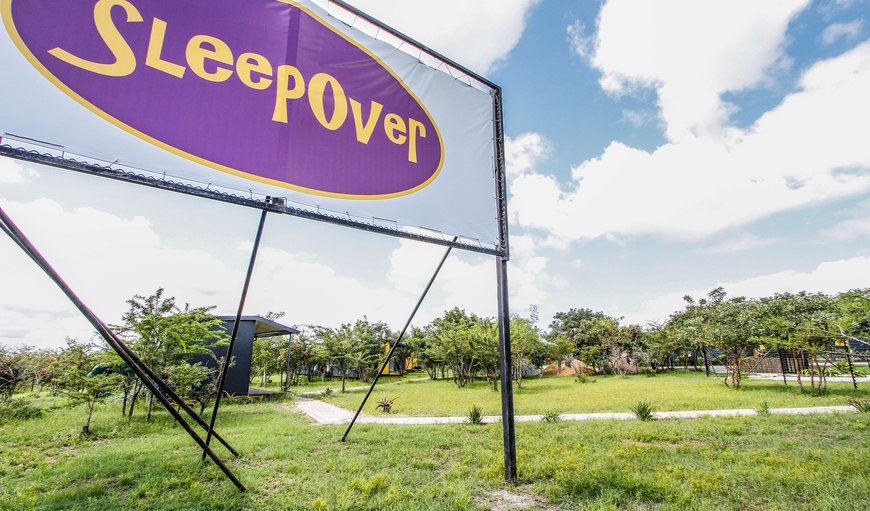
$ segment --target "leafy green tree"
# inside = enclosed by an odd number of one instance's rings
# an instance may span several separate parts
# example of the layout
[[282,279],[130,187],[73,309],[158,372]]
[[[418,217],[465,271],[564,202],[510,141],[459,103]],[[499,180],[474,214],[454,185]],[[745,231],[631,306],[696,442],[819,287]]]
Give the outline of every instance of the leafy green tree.
[[542,341],[540,334],[531,319],[527,319],[517,316],[510,318],[512,377],[518,388],[522,388],[522,382],[525,375],[533,365],[540,365],[546,357],[546,347]]
[[316,327],[315,334],[320,343],[323,358],[330,365],[338,369],[341,377],[341,391],[343,394],[346,390],[346,380],[348,372],[355,362],[355,349],[353,333],[353,327],[349,324],[342,324],[339,328],[335,329],[323,327]]
[[104,353],[98,345],[92,342],[81,342],[71,339],[67,339],[67,345],[60,353],[61,364],[65,369],[60,378],[60,392],[74,402],[84,403],[87,408],[87,418],[81,432],[83,436],[91,436],[90,427],[94,410],[97,403],[107,397],[116,388],[118,376],[111,372],[97,372],[93,370],[104,360]]
[[[139,357],[164,379],[171,380],[170,374],[189,374],[192,370],[185,367],[197,356],[214,357],[213,348],[228,345],[228,339],[221,320],[212,314],[213,307],[191,307],[187,304],[182,308],[177,305],[174,297],[164,297],[164,291],[161,287],[154,294],[147,297],[138,295],[127,301],[129,309],[122,317],[123,324],[120,330]],[[137,380],[133,387],[128,416],[132,417],[137,397],[143,389],[142,383]],[[150,421],[153,405],[153,396],[149,395],[147,417]],[[216,370],[209,377],[216,377]]]
[[559,334],[547,345],[548,355],[551,359],[556,361],[557,367],[556,376],[561,375],[561,368],[563,364],[570,364],[574,357],[574,344],[563,334]]

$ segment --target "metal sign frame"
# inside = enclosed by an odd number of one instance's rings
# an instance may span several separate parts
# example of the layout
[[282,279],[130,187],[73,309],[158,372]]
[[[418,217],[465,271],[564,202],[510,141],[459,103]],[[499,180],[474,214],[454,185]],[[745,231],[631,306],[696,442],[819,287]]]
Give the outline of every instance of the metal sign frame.
[[[448,66],[460,74],[489,88],[493,101],[493,124],[495,193],[499,239],[495,247],[484,245],[478,241],[435,232],[431,234],[378,224],[376,220],[363,221],[341,213],[288,204],[284,198],[244,196],[233,190],[219,190],[188,181],[176,180],[158,172],[129,167],[83,155],[70,155],[60,146],[7,133],[0,140],[0,156],[31,163],[63,169],[261,210],[262,214],[237,314],[241,316],[267,213],[284,214],[406,239],[449,247],[405,325],[410,324],[451,249],[455,249],[495,256],[496,267],[504,459],[504,474],[507,481],[516,483],[517,475],[512,384],[511,377],[510,313],[508,299],[507,263],[510,255],[508,226],[502,90],[498,85],[341,0],[327,0],[328,5],[335,5],[398,39]],[[0,208],[4,232],[47,273],[91,322],[106,341],[134,370],[170,412],[176,411],[168,402],[175,397],[171,388],[162,381],[98,318],[80,300]],[[209,423],[189,410],[194,421],[207,430],[207,437],[204,441],[177,412],[172,415],[203,449],[203,456],[210,456],[242,492],[245,488],[208,446],[213,435],[228,447],[230,446],[213,431],[220,401],[219,396]],[[351,423],[341,441],[345,441],[350,430]],[[10,140],[20,141],[20,146],[11,145]],[[225,374],[225,367],[219,376],[221,382]],[[235,331],[229,344],[235,341]],[[232,354],[228,350],[227,363]]]

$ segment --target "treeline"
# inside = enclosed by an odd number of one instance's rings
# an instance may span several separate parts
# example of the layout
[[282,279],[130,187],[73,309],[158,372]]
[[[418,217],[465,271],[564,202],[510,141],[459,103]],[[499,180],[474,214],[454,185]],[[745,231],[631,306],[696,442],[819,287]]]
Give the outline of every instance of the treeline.
[[[556,314],[547,336],[551,356],[560,366],[579,360],[594,372],[624,371],[631,367],[649,371],[679,363],[697,366],[702,359],[706,365],[716,362],[725,366],[724,384],[739,388],[746,357],[772,349],[785,349],[797,363],[798,382],[803,390],[802,374],[810,375],[810,386],[817,392],[823,392],[830,369],[835,363],[834,348],[841,345],[842,354],[851,345],[870,346],[870,289],[859,289],[833,296],[820,293],[786,293],[758,299],[739,297],[727,298],[725,290],[720,287],[709,292],[706,297],[697,300],[685,295],[686,308],[673,313],[663,324],[621,326],[618,318],[586,309],[576,309]],[[710,360],[712,353],[718,353],[716,360]],[[804,356],[809,362],[803,365]]]
[[[112,327],[153,371],[172,386],[182,399],[199,406],[201,414],[216,393],[216,363],[205,364],[204,359],[211,358],[215,363],[212,347],[224,346],[229,342],[220,320],[211,313],[213,307],[192,308],[188,305],[178,306],[174,298],[165,296],[162,288],[149,297],[137,295],[128,301],[128,310],[123,316],[123,323]],[[120,403],[120,414],[132,417],[138,400],[145,399],[146,421],[151,419],[154,397],[117,354],[100,343],[67,339],[64,347],[57,349],[10,348],[0,345],[0,400],[10,400],[17,390],[28,390],[36,393],[49,392],[87,405],[87,418],[82,431],[87,436],[90,432],[90,422],[96,402],[115,395]]]
[[[282,386],[298,384],[300,377],[310,379],[323,375],[324,371],[341,379],[342,393],[346,388],[346,380],[351,377],[367,383],[373,378],[384,361],[388,347],[396,340],[398,334],[382,322],[370,322],[366,317],[353,323],[346,323],[336,328],[312,327],[288,340],[282,337],[259,341],[254,346],[252,378],[259,378],[263,386],[277,373]],[[464,387],[476,379],[486,379],[494,390],[498,390],[499,372],[498,324],[493,319],[485,318],[454,308],[424,327],[411,329],[397,348],[392,359],[397,374],[404,374],[409,360],[414,359],[433,379],[450,378],[460,387]],[[512,377],[519,387],[531,367],[542,363],[547,357],[546,346],[533,320],[516,316],[511,319],[511,330],[513,362]],[[282,315],[271,315],[278,319]]]

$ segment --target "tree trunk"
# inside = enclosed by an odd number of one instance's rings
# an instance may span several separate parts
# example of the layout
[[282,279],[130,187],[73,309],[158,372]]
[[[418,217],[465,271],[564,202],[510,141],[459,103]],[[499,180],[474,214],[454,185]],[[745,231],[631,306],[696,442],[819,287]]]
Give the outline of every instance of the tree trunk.
[[122,406],[122,417],[127,415],[126,414],[127,405],[128,401],[129,389],[125,388],[123,392],[124,392]]
[[94,395],[88,402],[88,414],[87,418],[86,423],[82,429],[82,435],[88,438],[91,434],[90,430],[90,426],[94,409],[95,408],[96,398]]
[[153,393],[149,393],[149,395],[146,422],[150,422],[152,413],[153,405]]
[[706,347],[702,345],[701,349],[703,354],[705,366],[705,373],[708,378],[710,375],[710,366],[707,352]]
[[804,388],[802,382],[801,374],[802,370],[802,363],[801,365],[802,358],[799,358],[795,349],[792,347],[791,351],[793,359],[795,362],[797,380],[800,389],[803,394]]
[[134,386],[134,391],[130,401],[128,412],[128,419],[131,419],[135,408],[135,404],[139,394],[141,391],[141,386],[138,384]]

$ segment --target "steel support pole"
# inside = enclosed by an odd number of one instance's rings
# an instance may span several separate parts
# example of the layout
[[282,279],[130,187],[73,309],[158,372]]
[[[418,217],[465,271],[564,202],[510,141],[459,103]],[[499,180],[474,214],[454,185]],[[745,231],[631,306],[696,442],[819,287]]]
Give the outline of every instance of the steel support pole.
[[[400,334],[392,345],[384,361],[381,365],[371,385],[342,437],[341,442],[345,442],[352,428],[379,380],[380,376],[389,363],[394,352],[406,333],[418,310],[428,293],[436,278],[440,272],[447,258],[452,251],[452,247],[448,247],[446,251],[433,274],[428,282],[426,287],[417,302],[413,310],[405,324]],[[458,238],[454,238],[454,243],[457,239]]]
[[517,471],[514,418],[510,326],[510,312],[508,298],[507,260],[503,257],[498,257],[496,261],[497,265],[499,338],[502,416],[505,479],[514,484],[517,480]]
[[61,290],[92,325],[95,329],[133,371],[136,375],[173,417],[216,464],[221,470],[241,491],[245,491],[245,487],[225,464],[207,445],[172,405],[155,382],[150,379],[139,365],[119,344],[115,335],[82,301],[39,252],[0,207],[0,229],[6,234],[32,259]]
[[[222,369],[219,376],[219,380],[215,402],[208,429],[205,445],[209,447],[219,409],[228,370],[231,362],[233,349],[238,332],[242,314],[253,271],[257,256],[266,218],[269,211],[264,209],[261,214],[248,267],[230,340]],[[203,452],[203,461],[207,453]]]

